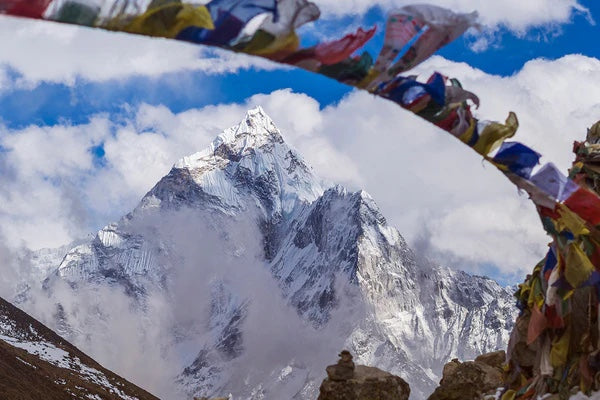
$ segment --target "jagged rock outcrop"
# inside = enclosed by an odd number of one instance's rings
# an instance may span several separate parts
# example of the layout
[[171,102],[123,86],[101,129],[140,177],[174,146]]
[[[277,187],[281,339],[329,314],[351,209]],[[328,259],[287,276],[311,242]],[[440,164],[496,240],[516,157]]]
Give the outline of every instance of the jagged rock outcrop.
[[428,400],[451,400],[482,399],[493,398],[498,388],[503,385],[503,373],[502,369],[506,355],[503,350],[478,356],[474,361],[461,362],[455,359],[445,365],[443,371],[443,377],[438,387]]
[[326,370],[328,375],[321,385],[318,400],[408,400],[410,393],[410,386],[401,378],[376,368],[360,365],[354,365],[351,354],[347,351],[343,351],[340,355],[340,359],[337,364],[328,366]]

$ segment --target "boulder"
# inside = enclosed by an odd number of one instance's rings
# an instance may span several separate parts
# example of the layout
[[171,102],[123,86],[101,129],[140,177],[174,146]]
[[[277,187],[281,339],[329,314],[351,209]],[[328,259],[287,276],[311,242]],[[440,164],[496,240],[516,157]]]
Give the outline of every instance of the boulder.
[[318,400],[407,400],[410,393],[409,385],[401,378],[381,370],[377,368],[353,364],[351,356],[348,358],[349,352],[345,351],[340,354],[341,359],[337,364],[327,367],[328,378],[324,380],[320,388],[320,392]]
[[474,361],[486,364],[490,366],[501,370],[506,361],[506,352],[503,350],[499,350],[499,351],[483,354],[479,356]]
[[485,398],[489,395],[494,395],[499,387],[503,386],[503,373],[502,368],[505,358],[505,351],[499,351],[480,356],[474,361],[461,362],[455,359],[445,365],[443,371],[443,376],[439,386],[428,400],[452,400],[481,399]]

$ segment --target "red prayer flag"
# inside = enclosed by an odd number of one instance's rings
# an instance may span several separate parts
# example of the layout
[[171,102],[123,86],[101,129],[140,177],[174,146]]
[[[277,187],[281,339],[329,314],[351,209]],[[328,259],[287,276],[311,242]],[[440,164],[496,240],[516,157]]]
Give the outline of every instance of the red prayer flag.
[[546,319],[547,323],[550,328],[558,329],[564,327],[564,321],[562,317],[557,313],[556,307],[557,306],[554,305],[550,306],[546,306]]
[[3,1],[0,7],[0,13],[3,12],[12,15],[41,19],[43,14],[51,0],[9,0],[7,1]]
[[345,60],[351,56],[354,52],[361,47],[374,36],[377,27],[374,27],[366,32],[360,27],[356,33],[349,34],[340,39],[332,42],[324,43],[317,45],[315,49],[315,56],[322,64],[327,65],[335,64]]
[[538,209],[539,214],[542,216],[548,217],[555,221],[559,219],[560,218],[560,214],[554,209],[546,208],[548,207],[539,206]]
[[564,203],[568,208],[593,225],[600,225],[600,197],[589,191],[583,188],[580,188],[572,194]]

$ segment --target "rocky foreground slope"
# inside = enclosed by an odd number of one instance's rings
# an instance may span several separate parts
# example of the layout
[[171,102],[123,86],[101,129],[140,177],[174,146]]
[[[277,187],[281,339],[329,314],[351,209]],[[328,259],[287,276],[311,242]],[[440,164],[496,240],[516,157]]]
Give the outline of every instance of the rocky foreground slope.
[[[301,156],[286,144],[279,130],[261,108],[250,110],[240,124],[221,133],[208,149],[182,159],[142,200],[138,207],[118,222],[104,227],[91,242],[71,249],[44,284],[49,293],[62,281],[73,287],[76,295],[86,286],[120,288],[135,301],[142,323],[165,324],[163,342],[156,346],[180,367],[174,379],[185,395],[210,396],[231,393],[235,398],[250,399],[282,398],[307,400],[316,398],[322,367],[342,347],[350,349],[359,363],[376,366],[405,378],[410,383],[414,399],[426,398],[440,379],[443,365],[452,358],[471,359],[477,355],[505,347],[516,315],[511,292],[491,280],[425,262],[423,254],[415,254],[395,228],[389,226],[374,200],[365,191],[351,192],[341,187],[324,185]],[[63,328],[65,335],[84,348],[102,337],[78,321],[83,312],[65,309],[53,323]],[[160,319],[146,313],[157,302],[147,300],[158,293],[175,316],[192,309],[196,319]],[[110,305],[95,302],[93,311],[110,317]],[[193,307],[188,304],[181,293],[192,292]],[[294,346],[313,349],[305,352]]]
[[25,313],[4,300],[0,298],[0,398],[10,400],[64,400],[68,399],[139,400],[159,400],[152,395],[106,369],[49,329]]

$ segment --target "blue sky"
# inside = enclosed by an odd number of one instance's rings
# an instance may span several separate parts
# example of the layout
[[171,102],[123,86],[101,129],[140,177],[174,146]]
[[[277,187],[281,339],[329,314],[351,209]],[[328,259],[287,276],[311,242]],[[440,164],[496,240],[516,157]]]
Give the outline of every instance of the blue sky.
[[[544,251],[545,240],[532,206],[488,166],[432,128],[385,103],[329,79],[300,70],[283,69],[248,58],[216,55],[198,46],[45,23],[3,18],[0,22],[3,52],[0,56],[0,162],[5,185],[0,194],[0,232],[13,243],[34,248],[62,244],[93,231],[130,210],[178,158],[201,149],[220,131],[241,118],[246,107],[262,103],[284,132],[284,136],[303,153],[325,179],[369,191],[390,221],[412,242],[421,244],[432,257],[480,273],[488,273],[506,282],[515,282]],[[468,33],[443,49],[419,71],[438,69],[461,79],[467,88],[475,90],[482,98],[480,117],[501,120],[510,109],[521,115],[522,139],[566,169],[571,145],[600,114],[599,85],[599,37],[600,5],[596,1],[553,0],[520,10],[518,0],[507,0],[504,15],[491,5],[471,0],[455,0],[464,12],[479,6],[484,30]],[[338,0],[316,1],[324,9],[324,20],[305,29],[305,44],[322,37],[338,36],[359,26],[384,25],[385,9],[404,0],[353,1],[365,14],[345,13]],[[376,52],[383,36],[380,29],[370,51]],[[58,206],[52,214],[44,210],[49,202]],[[425,230],[431,239],[425,246],[420,238]],[[42,219],[47,233],[35,229]],[[201,133],[190,138],[189,126]],[[497,253],[515,254],[510,261]],[[443,168],[441,160],[450,160],[451,167]],[[61,150],[76,144],[69,155]],[[47,151],[34,145],[47,142]],[[452,0],[434,0],[442,6]]]
[[[496,34],[496,42],[486,50],[479,53],[472,51],[469,47],[470,40],[466,39],[456,41],[440,51],[439,54],[452,60],[465,62],[488,73],[506,76],[511,75],[520,70],[527,61],[536,58],[556,59],[568,54],[583,54],[596,58],[600,57],[600,48],[595,40],[600,36],[600,26],[591,24],[586,16],[580,13],[574,15],[571,22],[560,26],[549,26],[534,28],[521,35],[502,29]],[[600,19],[600,4],[594,0],[588,0],[580,2],[589,9],[592,16],[596,19]]]

